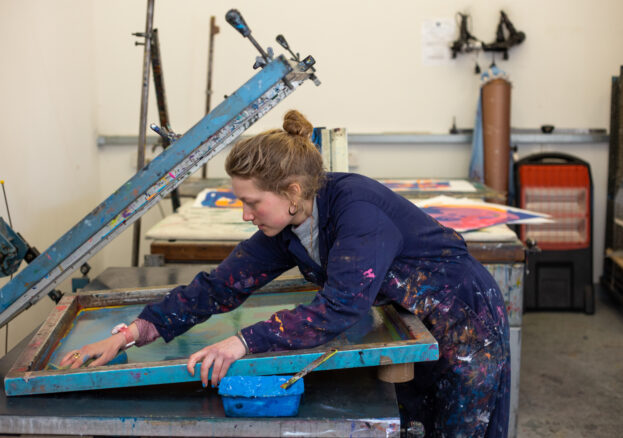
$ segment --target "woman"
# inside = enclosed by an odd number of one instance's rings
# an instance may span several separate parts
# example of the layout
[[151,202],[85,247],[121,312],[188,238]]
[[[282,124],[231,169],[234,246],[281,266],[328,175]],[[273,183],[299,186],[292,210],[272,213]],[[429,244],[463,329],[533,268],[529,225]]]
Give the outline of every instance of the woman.
[[187,366],[193,376],[195,365],[201,361],[201,381],[205,387],[212,367],[212,386],[217,385],[233,362],[248,353],[313,347],[327,342],[357,322],[372,306],[393,302],[416,314],[436,338],[440,349],[440,360],[431,364],[416,366],[416,379],[396,386],[406,419],[423,421],[429,436],[505,436],[508,422],[510,374],[508,326],[504,303],[497,285],[485,268],[468,254],[464,241],[456,232],[443,226],[408,201],[374,180],[355,174],[323,172],[321,155],[310,140],[312,126],[298,111],[289,111],[284,118],[283,130],[272,130],[241,141],[234,146],[226,161],[226,169],[232,180],[233,191],[243,204],[243,219],[258,226],[259,232],[237,246],[230,256],[209,274],[202,272],[188,285],[175,288],[159,303],[146,306],[136,321],[113,336],[68,354],[60,365],[80,366],[90,357],[98,357],[90,366],[105,364],[121,349],[135,341],[140,346],[162,336],[167,342],[215,314],[229,311],[240,305],[252,292],[294,266],[298,266],[305,278],[322,287],[311,304],[277,312],[270,319],[242,329],[237,335],[206,347],[190,356]]

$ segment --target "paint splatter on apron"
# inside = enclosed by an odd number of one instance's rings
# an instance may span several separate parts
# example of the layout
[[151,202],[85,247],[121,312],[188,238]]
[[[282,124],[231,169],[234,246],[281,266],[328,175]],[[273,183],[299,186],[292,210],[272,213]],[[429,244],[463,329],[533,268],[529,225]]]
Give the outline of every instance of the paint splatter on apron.
[[399,391],[405,412],[427,424],[429,436],[503,436],[508,424],[508,390],[510,385],[509,334],[504,302],[493,278],[468,252],[462,237],[453,230],[441,225],[410,202],[376,181],[357,174],[329,173],[325,186],[317,193],[319,250],[320,264],[314,261],[289,226],[276,236],[269,237],[260,232],[243,242],[210,274],[200,272],[189,285],[175,288],[160,302],[146,307],[139,317],[154,324],[161,336],[168,341],[214,314],[230,311],[240,305],[250,294],[293,266],[298,266],[305,279],[322,286],[311,304],[275,313],[271,318],[241,329],[251,353],[313,347],[327,342],[353,325],[369,312],[370,306],[393,302],[409,310],[419,317],[439,342],[441,358],[436,364],[418,366],[418,377]]
[[418,421],[424,425],[427,437],[507,437],[510,403],[510,353],[508,320],[505,313],[498,310],[505,308],[502,295],[495,284],[483,291],[476,289],[475,294],[482,294],[492,305],[478,314],[455,296],[451,296],[437,305],[424,321],[438,341],[440,348],[440,359],[437,363],[415,364],[415,377],[413,381],[396,385],[403,424]]

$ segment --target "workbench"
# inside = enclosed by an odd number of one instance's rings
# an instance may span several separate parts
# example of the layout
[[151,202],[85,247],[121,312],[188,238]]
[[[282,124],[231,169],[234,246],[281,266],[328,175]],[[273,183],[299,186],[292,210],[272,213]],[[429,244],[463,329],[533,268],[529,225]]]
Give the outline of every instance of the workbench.
[[[178,436],[282,436],[286,435],[307,436],[400,436],[400,416],[393,384],[378,381],[374,368],[356,368],[342,370],[314,372],[305,377],[305,392],[298,416],[287,418],[226,418],[216,388],[203,389],[197,382],[163,385],[26,396],[7,397],[2,386],[0,390],[0,433],[23,434]],[[212,265],[170,265],[165,267],[119,268],[108,268],[84,289],[95,290],[106,288],[157,286],[167,283],[188,283],[199,270],[211,270]],[[30,340],[29,336],[0,360],[0,377],[4,378],[8,370]]]
[[[218,264],[227,257],[240,241],[229,240],[211,240],[207,241],[191,240],[174,240],[170,241],[156,240],[151,243],[151,254],[162,254],[165,263],[209,263]],[[511,241],[467,241],[467,248],[471,255],[482,263],[506,263],[523,262],[525,257],[525,249],[522,243],[516,238]]]
[[[146,233],[146,237],[152,240],[150,251],[152,255],[161,255],[163,263],[218,263],[226,257],[240,241],[250,237],[257,230],[255,226],[242,220],[241,208],[218,208],[202,207],[195,201],[186,203],[174,214],[162,219]],[[501,262],[524,262],[524,247],[515,235],[504,231],[505,227],[496,227],[501,233],[491,234],[471,232],[464,235],[467,242],[470,253],[482,263]],[[479,183],[461,179],[438,180],[448,184],[448,188],[435,188],[434,184],[424,189],[411,188],[408,183],[403,186],[390,182],[424,182],[434,180],[381,179],[393,190],[409,199],[424,199],[442,195],[475,199],[486,199],[498,201],[504,198],[501,194]],[[178,190],[181,197],[194,199],[205,190],[231,190],[230,179],[191,179],[185,181]],[[463,190],[453,190],[454,186],[463,188]]]
[[[373,369],[362,368],[347,370],[315,372],[305,377],[305,392],[298,416],[281,418],[229,418],[225,416],[220,396],[214,388],[203,389],[196,383],[190,383],[30,396],[8,397],[0,388],[0,434],[72,435],[191,436],[239,436],[272,437],[292,435],[301,436],[326,436],[399,437],[400,417],[393,384],[381,382],[376,377]],[[8,369],[29,341],[28,337],[0,361],[0,377],[4,377]]]

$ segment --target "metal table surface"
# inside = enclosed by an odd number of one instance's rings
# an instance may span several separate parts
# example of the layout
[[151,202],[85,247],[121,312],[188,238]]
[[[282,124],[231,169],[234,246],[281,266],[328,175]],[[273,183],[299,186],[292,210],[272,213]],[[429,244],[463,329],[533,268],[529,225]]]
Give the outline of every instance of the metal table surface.
[[[381,382],[376,378],[374,368],[354,369],[311,373],[304,378],[305,391],[297,417],[271,418],[229,418],[225,416],[221,400],[215,388],[203,389],[199,383],[178,384],[30,396],[6,397],[3,386],[0,390],[0,434],[122,435],[145,436],[258,436],[263,437],[295,435],[300,436],[399,436],[400,422],[398,408],[393,384]],[[3,377],[27,343],[30,336],[0,360],[0,377]]]
[[[214,388],[203,389],[199,383],[189,383],[29,396],[6,397],[3,385],[0,389],[0,434],[130,435],[137,436],[328,436],[400,436],[400,420],[394,385],[377,380],[375,368],[313,372],[305,377],[305,391],[297,417],[271,418],[229,418],[225,416],[220,396]],[[201,270],[210,270],[211,265],[169,265],[164,267],[108,268],[85,288],[91,290],[125,287],[137,287],[187,283]],[[0,361],[0,377],[4,377],[33,335],[29,335]]]
[[110,267],[106,269],[96,277],[91,280],[82,290],[86,291],[116,289],[139,287],[154,287],[168,285],[188,284],[200,271],[209,272],[217,266],[217,264],[167,264],[166,266],[134,267]]

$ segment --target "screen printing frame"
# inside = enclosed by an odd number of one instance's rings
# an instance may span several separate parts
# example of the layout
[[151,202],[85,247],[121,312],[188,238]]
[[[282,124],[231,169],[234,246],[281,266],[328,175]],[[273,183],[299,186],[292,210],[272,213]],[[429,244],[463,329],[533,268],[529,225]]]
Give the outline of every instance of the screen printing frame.
[[[186,369],[187,358],[154,362],[132,363],[87,368],[56,370],[45,370],[47,362],[63,337],[67,334],[80,310],[104,307],[143,304],[157,301],[170,291],[171,286],[157,288],[153,287],[96,291],[64,297],[51,313],[6,375],[4,381],[6,395],[11,396],[26,395],[187,382],[200,380],[200,363],[196,365],[195,376],[191,376]],[[372,308],[382,317],[385,325],[396,331],[401,340],[368,344],[340,344],[338,353],[330,360],[315,369],[322,370],[389,365],[412,362],[433,361],[439,358],[438,343],[415,315],[398,311],[392,305]],[[329,346],[322,346],[312,349],[261,353],[246,356],[232,364],[227,375],[266,375],[292,373],[299,371],[328,350]],[[254,294],[273,294],[287,292],[308,292],[316,289],[314,285],[301,280],[286,279],[274,281]]]

